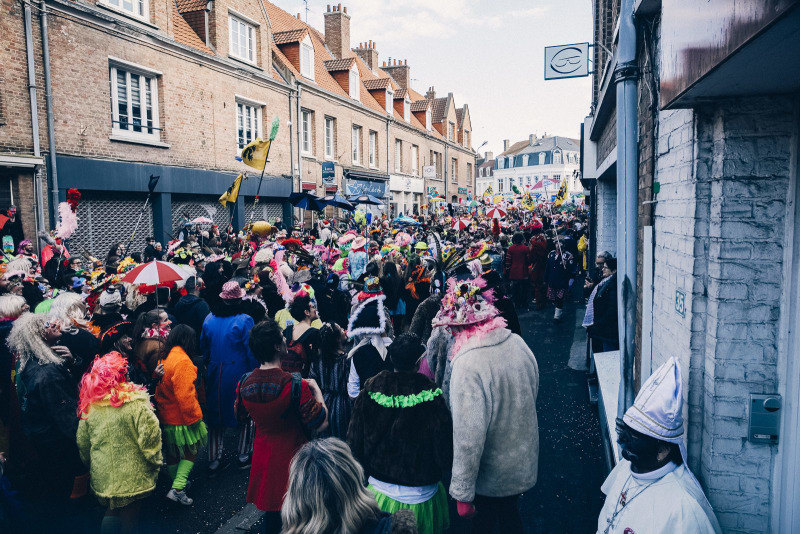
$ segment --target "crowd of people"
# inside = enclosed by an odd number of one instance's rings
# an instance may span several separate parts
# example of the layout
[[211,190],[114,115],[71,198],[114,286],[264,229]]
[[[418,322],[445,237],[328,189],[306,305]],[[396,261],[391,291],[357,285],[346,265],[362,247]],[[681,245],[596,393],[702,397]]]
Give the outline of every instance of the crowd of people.
[[[451,524],[451,511],[470,520],[473,532],[522,532],[518,497],[537,483],[539,437],[536,408],[539,372],[535,356],[520,335],[519,310],[552,304],[558,322],[578,280],[589,300],[584,324],[599,350],[612,350],[616,337],[615,259],[604,252],[589,269],[585,213],[540,211],[511,210],[502,220],[471,214],[468,229],[455,231],[447,214],[395,224],[385,218],[321,220],[306,230],[256,221],[237,233],[193,224],[175,232],[179,239],[164,245],[151,238],[139,255],[116,243],[102,259],[69,250],[68,244],[44,235],[39,257],[30,241],[22,241],[0,268],[0,523],[13,532],[70,532],[136,532],[142,500],[154,493],[158,477],[168,477],[170,488],[163,498],[192,507],[190,482],[208,483],[192,471],[199,454],[208,455],[207,477],[212,479],[231,464],[250,471],[245,500],[264,512],[264,531],[296,534],[445,532]],[[150,286],[125,283],[124,275],[143,261],[169,261],[182,275],[179,281]],[[225,453],[225,433],[237,434],[235,450]]]

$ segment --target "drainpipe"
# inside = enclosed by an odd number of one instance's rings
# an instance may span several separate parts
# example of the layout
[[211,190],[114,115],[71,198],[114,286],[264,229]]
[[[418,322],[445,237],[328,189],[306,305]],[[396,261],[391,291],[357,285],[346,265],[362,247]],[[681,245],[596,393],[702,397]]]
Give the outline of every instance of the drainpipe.
[[[386,169],[387,175],[391,175],[390,170],[389,154],[390,150],[390,122],[387,118],[386,125]],[[389,214],[389,207],[384,204],[384,210],[388,217]],[[390,187],[391,177],[389,183],[385,187]],[[393,194],[390,189],[390,195]],[[384,194],[385,197],[385,191]]]
[[636,28],[634,23],[633,0],[622,0],[619,31],[618,62],[615,72],[617,120],[617,196],[618,312],[621,378],[617,412],[620,418],[634,402],[635,328],[637,293],[636,267],[637,255],[638,163],[638,121],[637,96],[638,70],[636,54]]
[[[28,82],[28,86],[30,102],[33,149],[34,157],[41,158],[40,143],[37,88],[35,78],[34,49],[34,45],[32,33],[32,21],[30,5],[26,2],[23,2]],[[34,187],[34,196],[36,204],[35,216],[37,232],[44,227],[44,217],[42,203],[41,191],[39,185],[39,180],[41,176],[41,165],[36,165],[34,169],[33,183]],[[39,239],[35,239],[39,250],[40,244]]]
[[[297,191],[302,192],[302,158],[301,154],[302,150],[302,141],[301,134],[302,127],[301,104],[302,86],[297,82],[296,111],[296,118],[297,126],[296,130],[297,140],[297,164],[298,176]],[[301,228],[304,224],[304,217],[300,222]]]
[[59,201],[59,191],[56,160],[56,147],[55,143],[51,80],[50,69],[50,60],[48,30],[48,23],[46,3],[42,0],[40,3],[40,22],[42,38],[43,70],[44,74],[46,111],[48,138],[49,164],[48,174],[51,197],[50,204],[50,215],[54,226],[57,219],[57,208]]

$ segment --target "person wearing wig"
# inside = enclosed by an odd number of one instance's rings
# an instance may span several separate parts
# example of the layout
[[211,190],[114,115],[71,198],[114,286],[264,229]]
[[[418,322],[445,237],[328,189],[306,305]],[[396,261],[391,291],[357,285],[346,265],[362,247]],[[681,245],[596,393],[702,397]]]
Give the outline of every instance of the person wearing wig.
[[95,359],[89,372],[81,379],[77,414],[80,418],[77,430],[77,442],[82,460],[90,469],[90,489],[107,509],[101,524],[100,534],[136,532],[141,500],[154,491],[162,460],[160,428],[146,389],[127,381],[127,359],[116,351]]
[[[74,516],[75,510],[69,507],[70,496],[82,494],[81,483],[86,483],[86,471],[81,461],[75,439],[78,422],[76,412],[78,404],[78,387],[66,364],[71,358],[70,350],[58,344],[61,332],[59,323],[41,314],[24,313],[14,321],[7,343],[17,360],[16,389],[21,411],[21,428],[38,460],[31,464],[30,480],[36,499],[36,520],[40,521],[42,529],[78,520]],[[68,528],[62,528],[61,533],[80,530],[73,524]]]
[[195,384],[198,377],[198,371],[192,359],[196,352],[196,335],[193,329],[186,325],[178,325],[170,332],[165,349],[165,357],[162,361],[164,369],[164,375],[155,390],[155,401],[158,408],[159,419],[163,425],[167,470],[173,481],[172,486],[167,495],[169,499],[184,505],[191,505],[194,501],[187,496],[185,490],[188,478],[197,456],[199,446],[207,442],[207,430],[202,418],[202,412]]
[[371,493],[363,485],[364,471],[352,454],[347,444],[336,438],[316,439],[304,445],[292,459],[289,470],[289,484],[281,511],[283,534],[316,534],[327,533],[368,534],[418,534],[418,530],[413,513],[409,510],[399,510],[393,514],[382,512]]
[[493,532],[496,526],[508,534],[522,533],[522,523],[518,508],[518,496],[534,486],[537,480],[539,440],[536,406],[539,378],[538,366],[534,355],[520,336],[511,332],[493,304],[494,297],[482,278],[461,282],[451,279],[440,310],[434,321],[434,326],[447,326],[454,334],[451,361],[452,368],[449,397],[453,421],[453,464],[450,495],[457,500],[458,514],[465,518],[477,514],[473,523],[473,532]]

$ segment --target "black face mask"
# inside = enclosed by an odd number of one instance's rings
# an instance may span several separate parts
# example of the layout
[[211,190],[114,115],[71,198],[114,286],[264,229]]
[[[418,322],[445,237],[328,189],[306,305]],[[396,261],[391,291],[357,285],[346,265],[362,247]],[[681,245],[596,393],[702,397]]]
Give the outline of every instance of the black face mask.
[[645,473],[660,468],[658,456],[660,445],[659,440],[643,434],[629,427],[621,418],[616,418],[617,441],[620,446],[622,457],[631,462],[632,471],[638,473]]

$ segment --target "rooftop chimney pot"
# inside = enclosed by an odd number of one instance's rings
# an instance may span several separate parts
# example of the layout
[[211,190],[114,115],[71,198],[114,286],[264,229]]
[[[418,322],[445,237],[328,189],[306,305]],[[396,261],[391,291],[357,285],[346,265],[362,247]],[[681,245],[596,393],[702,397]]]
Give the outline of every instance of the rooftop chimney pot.
[[349,54],[351,49],[350,42],[350,17],[346,12],[346,8],[343,12],[341,4],[332,5],[331,11],[324,13],[325,42],[330,49],[334,57],[341,60]]
[[503,142],[504,152],[508,150],[509,146],[509,142],[511,142],[507,139],[506,138]]

